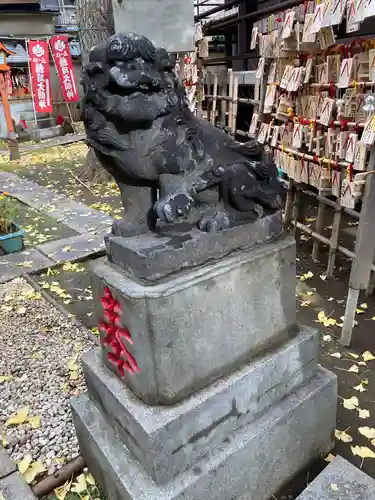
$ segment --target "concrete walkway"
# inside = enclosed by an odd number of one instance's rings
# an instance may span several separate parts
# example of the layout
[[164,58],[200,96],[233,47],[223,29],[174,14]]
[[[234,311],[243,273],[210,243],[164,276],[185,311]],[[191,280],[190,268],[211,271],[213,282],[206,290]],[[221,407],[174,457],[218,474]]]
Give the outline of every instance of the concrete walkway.
[[104,237],[110,230],[113,221],[112,217],[93,209],[82,203],[74,201],[62,194],[58,194],[53,191],[34,182],[24,180],[14,174],[0,171],[0,190],[8,192],[13,197],[33,208],[57,220],[78,233],[77,236],[57,240],[39,245],[35,248],[21,252],[0,257],[0,284],[19,276],[53,267],[59,263],[83,259],[89,256],[105,252]]

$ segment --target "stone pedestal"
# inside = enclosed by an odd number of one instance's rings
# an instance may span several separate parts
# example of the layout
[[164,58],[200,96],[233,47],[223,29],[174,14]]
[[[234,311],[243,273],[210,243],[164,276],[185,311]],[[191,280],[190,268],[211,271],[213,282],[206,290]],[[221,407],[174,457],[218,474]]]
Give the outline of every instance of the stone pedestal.
[[[73,415],[81,449],[91,471],[103,487],[109,499],[187,499],[216,500],[243,499],[266,500],[303,467],[332,448],[336,413],[336,381],[334,376],[317,365],[317,332],[295,325],[295,245],[291,239],[281,239],[258,248],[239,251],[219,260],[177,273],[148,281],[136,274],[137,264],[127,271],[108,261],[99,262],[93,269],[93,294],[103,299],[96,302],[101,334],[102,348],[89,353],[82,360],[89,393],[72,400]],[[135,251],[130,241],[128,251]],[[143,257],[147,252],[136,249]]]

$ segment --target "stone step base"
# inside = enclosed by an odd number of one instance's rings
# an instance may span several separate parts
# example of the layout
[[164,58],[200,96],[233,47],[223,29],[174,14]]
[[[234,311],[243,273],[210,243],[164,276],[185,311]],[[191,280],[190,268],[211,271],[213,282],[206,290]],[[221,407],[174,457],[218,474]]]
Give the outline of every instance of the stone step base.
[[249,425],[265,412],[314,376],[318,367],[318,333],[303,326],[298,334],[275,349],[260,356],[230,376],[221,379],[194,394],[180,403],[172,406],[148,406],[136,397],[129,388],[102,363],[101,349],[92,350],[83,356],[83,369],[90,397],[123,443],[158,485],[165,484],[192,466],[209,451],[222,444],[223,440],[230,434]]
[[317,375],[306,384],[272,407],[257,420],[231,434],[217,447],[202,458],[191,468],[164,486],[157,486],[139,463],[122,443],[88,395],[82,395],[72,400],[73,416],[81,450],[89,468],[103,488],[107,497],[112,500],[128,499],[137,500],[227,500],[239,497],[243,500],[267,500],[286,482],[302,468],[322,454],[326,454],[332,449],[336,415],[336,377],[324,369],[319,369]]
[[340,456],[337,456],[297,499],[298,500],[375,500],[375,480],[373,479]]

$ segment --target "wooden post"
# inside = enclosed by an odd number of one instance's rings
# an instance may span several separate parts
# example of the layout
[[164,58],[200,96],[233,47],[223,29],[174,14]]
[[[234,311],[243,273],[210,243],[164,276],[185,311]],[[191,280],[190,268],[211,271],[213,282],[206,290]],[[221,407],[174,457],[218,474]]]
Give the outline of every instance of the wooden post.
[[[334,214],[330,244],[329,252],[329,256],[327,268],[327,276],[331,278],[333,277],[334,273],[335,260],[336,258],[339,241],[339,236],[341,220],[342,212],[341,206],[336,208]],[[339,204],[339,200],[337,200],[337,204]]]
[[292,220],[293,208],[293,202],[295,193],[295,189],[293,183],[293,182],[290,178],[288,182],[287,195],[284,213],[284,229],[287,230],[290,224],[291,218]]
[[[221,84],[221,94],[224,98],[228,95],[228,73],[226,69],[222,71],[221,72],[220,76]],[[222,99],[220,105],[221,106],[220,111],[220,128],[224,130],[226,126],[226,120],[227,108],[228,108],[226,99]]]
[[[360,215],[359,223],[355,247],[355,258],[352,264],[344,322],[340,341],[341,345],[346,346],[350,345],[360,289],[365,289],[368,285],[374,256],[375,240],[375,175],[367,175],[362,208]],[[375,144],[372,148],[369,161],[367,167],[367,171],[371,171],[375,170]]]
[[[323,202],[319,201],[318,210],[317,220],[316,221],[315,232],[319,234],[322,234],[324,229],[325,213],[325,205]],[[318,240],[314,240],[312,255],[313,262],[319,260],[319,255],[320,243]]]
[[[212,73],[208,71],[207,70],[206,76],[207,95],[211,95],[211,81]],[[207,121],[211,122],[211,116],[212,102],[211,98],[208,98],[207,101]]]
[[214,126],[216,123],[216,114],[217,104],[218,84],[218,74],[216,73],[214,74],[213,93],[213,97],[211,113],[211,122]]
[[238,87],[239,83],[238,80],[238,76],[234,76],[233,83],[233,96],[232,117],[232,125],[231,132],[233,136],[234,138],[236,134],[237,115],[238,107]]
[[292,213],[293,211],[292,217],[294,221],[294,223],[293,234],[296,241],[296,245],[298,246],[300,242],[301,232],[301,231],[298,227],[297,222],[299,222],[301,217],[301,193],[298,187],[296,185],[295,189],[293,206]]
[[230,130],[232,130],[233,124],[233,91],[234,75],[232,70],[230,70],[229,73],[229,94],[228,119],[228,126]]

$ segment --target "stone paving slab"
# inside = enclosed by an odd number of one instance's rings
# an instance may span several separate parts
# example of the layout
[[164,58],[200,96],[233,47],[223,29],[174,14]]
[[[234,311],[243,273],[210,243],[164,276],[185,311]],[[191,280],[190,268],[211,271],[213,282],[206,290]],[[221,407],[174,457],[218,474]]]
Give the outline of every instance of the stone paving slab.
[[83,204],[70,199],[64,195],[53,191],[34,182],[25,180],[12,173],[0,171],[0,189],[7,192],[15,198],[37,210],[48,213],[49,216],[55,219],[81,234],[86,233],[105,226],[109,226],[114,221],[111,217],[97,210],[91,208]]
[[296,500],[375,500],[375,482],[372,478],[340,456],[337,456],[307,488]]
[[37,497],[33,494],[31,489],[25,482],[19,472],[16,472],[0,480],[0,492],[2,496],[1,498],[5,500],[37,500]]
[[[34,144],[20,144],[19,148],[21,153],[25,153],[37,150],[40,150],[52,147],[67,145],[75,142],[79,142],[85,139],[86,135],[84,132],[79,134],[68,134],[64,136],[56,137]],[[0,154],[6,155],[10,151],[6,148],[0,148]]]
[[22,275],[41,270],[46,269],[55,265],[55,262],[44,255],[36,249],[30,249],[0,257],[0,283],[4,283]]
[[21,475],[18,471],[16,463],[8,457],[8,454],[0,450],[0,496],[1,500],[32,500],[36,499],[30,488],[25,482]]
[[100,253],[105,251],[104,237],[110,231],[110,227],[95,233],[88,233],[42,244],[36,247],[40,252],[57,263],[58,262],[63,262],[81,260],[91,255]]
[[3,477],[7,476],[17,470],[17,467],[14,461],[10,459],[9,455],[3,451],[1,449],[0,452],[0,479]]

